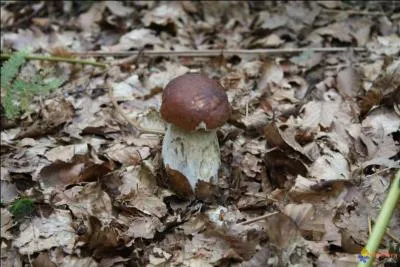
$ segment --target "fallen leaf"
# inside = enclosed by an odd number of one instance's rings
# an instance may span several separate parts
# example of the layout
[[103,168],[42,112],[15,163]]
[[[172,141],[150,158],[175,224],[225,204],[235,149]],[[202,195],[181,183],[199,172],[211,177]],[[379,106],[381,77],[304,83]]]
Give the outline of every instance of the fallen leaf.
[[177,20],[181,19],[184,23],[187,19],[186,16],[187,16],[185,12],[183,11],[182,6],[178,3],[171,3],[169,4],[162,4],[153,9],[153,10],[146,12],[142,19],[143,24],[147,27],[149,27],[152,23],[154,24],[161,25],[165,26],[170,23],[175,23],[173,24],[181,23]]
[[50,103],[46,105],[42,112],[42,119],[36,121],[31,125],[19,133],[15,138],[22,138],[29,137],[33,138],[38,137],[49,134],[54,133],[62,126],[67,122],[72,120],[75,112],[73,107],[71,103],[63,99],[59,101],[49,101]]
[[121,163],[128,166],[131,165],[135,165],[139,164],[142,160],[146,159],[150,154],[150,149],[147,147],[135,147],[127,146],[123,144],[118,143],[105,150],[104,153],[106,154],[112,159]]
[[337,116],[337,112],[340,107],[340,101],[310,101],[302,107],[302,111],[304,112],[303,119],[301,125],[305,128],[310,128],[312,129],[321,126],[325,128],[329,128],[335,119],[335,116]]
[[84,168],[85,164],[83,163],[66,163],[62,161],[57,161],[44,167],[40,170],[39,176],[39,180],[44,188],[49,188],[49,189],[53,188],[62,187],[66,186],[66,185],[75,183],[79,181],[79,176],[82,172]]
[[153,216],[160,218],[164,217],[167,213],[167,208],[163,201],[159,198],[143,190],[140,190],[133,194],[124,197],[119,199],[119,201],[123,202],[124,207],[129,208],[134,208],[141,211],[145,214]]
[[89,32],[95,27],[97,23],[101,21],[102,17],[102,13],[104,12],[105,8],[105,4],[103,3],[93,3],[90,8],[87,12],[81,14],[78,19],[78,22],[80,26],[85,32]]
[[129,32],[122,36],[121,37],[118,44],[108,47],[102,47],[106,50],[113,51],[128,50],[133,48],[138,49],[144,48],[147,45],[158,45],[162,44],[162,42],[160,38],[156,36],[154,32],[153,31],[149,29],[145,29],[141,28],[142,29],[136,29]]
[[337,86],[340,92],[345,96],[350,97],[354,97],[358,95],[361,88],[360,89],[361,84],[361,80],[356,72],[351,66],[340,71],[337,76]]
[[45,250],[48,250],[54,247],[61,247],[66,253],[72,253],[75,241],[75,233],[72,227],[72,219],[69,211],[61,210],[54,210],[52,214],[47,218],[43,218],[35,217],[30,221],[28,225],[21,225],[21,234],[13,241],[13,245],[17,248],[22,255],[31,254]]
[[3,208],[1,208],[1,237],[5,239],[10,240],[14,237],[13,236],[9,230],[12,229],[13,225],[13,222],[12,215],[7,209]]
[[112,206],[110,197],[102,190],[96,182],[92,182],[94,183],[89,183],[84,186],[75,186],[70,189],[65,190],[62,194],[59,193],[57,197],[58,199],[57,205],[68,205],[70,209],[76,218],[84,219],[92,216],[96,218],[101,221],[103,225],[108,225],[113,218],[112,213]]
[[[135,238],[137,238],[152,239],[156,233],[157,232],[161,232],[164,228],[165,226],[161,223],[159,219],[153,216],[151,217],[134,217],[129,216],[127,219],[126,224],[129,225],[129,229],[126,232],[122,233],[128,237]],[[121,217],[118,218],[121,219]]]
[[43,252],[39,254],[32,262],[33,267],[56,267],[57,265],[53,262],[50,259],[48,253]]
[[339,153],[331,152],[330,154],[324,155],[318,158],[312,165],[309,170],[309,175],[316,178],[318,180],[322,181],[322,180],[326,181],[337,180],[349,180],[350,176],[349,164],[346,159],[343,155]]
[[126,17],[130,15],[134,12],[134,9],[130,7],[126,6],[123,5],[123,3],[116,1],[109,1],[105,2],[106,7],[111,11],[111,13],[117,16],[122,17]]
[[380,55],[381,54],[389,56],[393,56],[399,53],[400,49],[400,37],[395,34],[391,34],[393,35],[383,36],[377,36],[376,39],[371,42],[367,43],[367,47],[372,53]]
[[44,156],[48,159],[48,160],[53,162],[58,160],[61,161],[68,162],[76,155],[84,155],[88,153],[88,148],[87,144],[75,144],[77,145],[58,146],[46,152]]
[[98,265],[98,263],[93,259],[89,257],[85,257],[81,258],[71,255],[69,255],[64,258],[64,262],[59,265],[61,267],[71,267],[78,266],[93,267],[97,267]]
[[8,204],[12,202],[17,198],[19,194],[18,193],[17,188],[15,184],[4,180],[3,179],[0,181],[1,185],[1,202],[4,204]]

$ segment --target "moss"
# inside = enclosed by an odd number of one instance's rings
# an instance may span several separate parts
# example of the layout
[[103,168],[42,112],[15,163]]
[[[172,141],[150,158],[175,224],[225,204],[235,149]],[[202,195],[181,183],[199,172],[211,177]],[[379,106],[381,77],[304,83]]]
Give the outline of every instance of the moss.
[[30,199],[26,198],[22,198],[24,199],[17,200],[9,209],[9,210],[15,218],[16,220],[20,220],[28,217],[32,217],[34,215],[35,211],[35,206],[34,202]]

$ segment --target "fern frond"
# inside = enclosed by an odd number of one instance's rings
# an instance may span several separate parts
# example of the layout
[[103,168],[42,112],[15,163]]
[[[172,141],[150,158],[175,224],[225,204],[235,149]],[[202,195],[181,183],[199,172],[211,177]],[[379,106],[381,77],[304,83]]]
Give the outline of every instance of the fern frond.
[[13,119],[22,111],[28,110],[30,103],[36,95],[48,93],[62,85],[64,80],[55,78],[47,79],[45,78],[50,76],[53,69],[44,69],[37,74],[29,77],[24,77],[18,76],[21,68],[25,63],[25,57],[29,56],[29,52],[25,51],[15,52],[17,53],[12,54],[8,61],[4,63],[1,69],[1,88],[4,93],[2,96],[1,101],[4,108],[5,114],[8,119]]
[[22,50],[12,55],[9,60],[5,62],[1,68],[1,87],[5,89],[10,85],[11,81],[15,78],[18,73],[20,68],[25,62],[25,57],[30,54],[27,50]]

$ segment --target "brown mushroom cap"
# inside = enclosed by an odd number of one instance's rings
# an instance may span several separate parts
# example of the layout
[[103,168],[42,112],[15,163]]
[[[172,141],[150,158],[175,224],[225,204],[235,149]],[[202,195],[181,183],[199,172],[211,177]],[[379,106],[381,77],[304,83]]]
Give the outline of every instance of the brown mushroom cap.
[[187,131],[191,131],[196,130],[203,121],[207,129],[214,129],[223,125],[229,118],[231,114],[231,107],[224,89],[218,82],[201,74],[196,74],[188,73],[180,76],[170,81],[164,89],[162,97],[161,115],[164,120]]

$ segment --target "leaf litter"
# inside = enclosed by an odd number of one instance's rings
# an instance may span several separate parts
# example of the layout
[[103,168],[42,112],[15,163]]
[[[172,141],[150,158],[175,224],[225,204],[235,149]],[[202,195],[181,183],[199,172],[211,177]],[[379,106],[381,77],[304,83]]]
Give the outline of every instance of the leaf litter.
[[[30,110],[15,122],[7,122],[2,114],[1,149],[1,206],[2,266],[19,266],[30,263],[34,266],[334,266],[354,264],[368,237],[368,220],[377,216],[395,170],[400,168],[399,144],[399,38],[396,32],[398,5],[374,2],[352,4],[343,1],[291,2],[279,6],[272,2],[125,2],[107,1],[77,5],[71,3],[39,3],[31,7],[19,2],[2,3],[1,51],[20,50],[29,44],[35,53],[50,52],[59,47],[72,51],[96,50],[106,52],[147,49],[154,50],[227,49],[347,47],[346,52],[305,52],[295,54],[222,56],[214,58],[159,56],[154,58],[141,53],[132,61],[113,65],[108,72],[116,102],[128,118],[137,120],[142,127],[164,131],[165,125],[158,114],[163,87],[173,78],[189,71],[206,73],[224,84],[233,109],[233,116],[218,132],[222,158],[218,190],[201,201],[182,201],[169,189],[161,161],[161,136],[149,134],[139,135],[115,109],[107,93],[105,74],[90,66],[54,65],[67,81],[47,99],[34,98]],[[35,202],[35,214],[18,222],[8,210],[17,199],[28,197]],[[396,239],[385,237],[380,248],[384,251],[400,237],[400,213],[396,208],[389,230]],[[385,266],[396,259],[380,259],[377,266]],[[29,67],[43,68],[48,63],[36,62]],[[256,219],[275,211],[279,212],[264,219]],[[358,46],[367,47],[363,52],[351,49]],[[117,57],[109,56],[107,62],[119,61]]]

